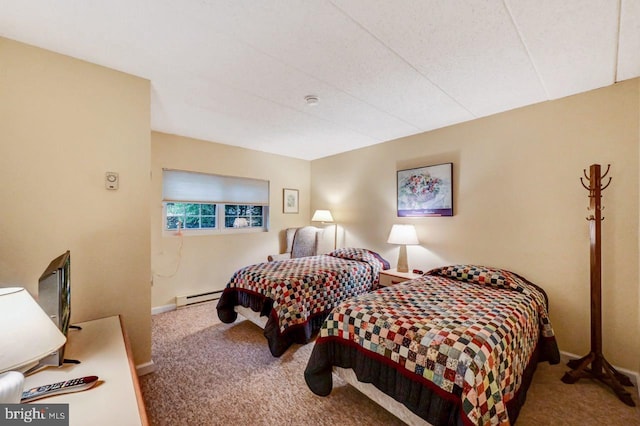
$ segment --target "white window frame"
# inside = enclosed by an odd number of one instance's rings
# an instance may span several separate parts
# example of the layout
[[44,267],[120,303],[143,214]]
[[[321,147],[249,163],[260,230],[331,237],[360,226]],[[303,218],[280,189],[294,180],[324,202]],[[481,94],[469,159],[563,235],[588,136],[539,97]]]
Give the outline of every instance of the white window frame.
[[[192,236],[245,233],[269,232],[269,182],[264,180],[216,175],[203,173],[163,169],[162,231],[164,236],[175,236],[179,235]],[[167,229],[167,203],[216,204],[216,228],[181,228],[179,233],[174,229]],[[258,227],[225,228],[225,205],[254,205],[263,207],[263,225]],[[167,189],[165,172],[169,172],[170,179],[177,176],[177,183],[170,181],[174,186]],[[227,200],[212,200],[211,198],[224,196]],[[217,185],[222,186],[212,190],[209,185]],[[181,185],[187,191],[181,192]],[[255,199],[259,202],[249,202]]]
[[[188,228],[184,220],[180,221],[181,223],[180,230],[190,229],[195,230],[211,230],[216,229],[218,225],[217,222],[219,207],[219,205],[214,203],[190,202],[181,202],[167,201],[163,203],[164,209],[164,221],[163,225],[165,230],[170,232],[173,231],[177,231],[177,228],[168,228],[167,226],[169,222],[169,217],[180,217],[175,215],[170,215],[169,210],[169,204],[185,204],[208,205],[213,206],[216,212],[214,216],[214,220],[213,227],[203,228]],[[202,219],[203,216],[201,211],[197,218]],[[184,217],[192,216],[194,215],[186,215],[185,213]]]

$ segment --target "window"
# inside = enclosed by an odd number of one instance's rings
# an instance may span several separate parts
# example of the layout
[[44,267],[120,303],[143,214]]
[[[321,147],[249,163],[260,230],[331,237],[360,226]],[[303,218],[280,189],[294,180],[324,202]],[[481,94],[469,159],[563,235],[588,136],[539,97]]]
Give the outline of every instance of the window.
[[197,231],[232,232],[244,229],[264,231],[268,230],[268,207],[269,190],[268,181],[172,170],[164,169],[163,176],[164,230],[175,230],[179,228],[188,231]]
[[168,202],[166,205],[166,229],[170,230],[174,229],[178,229],[178,225],[182,229],[215,229],[216,225],[216,211],[217,205],[213,204],[189,203],[182,203]]
[[263,227],[263,206],[243,205],[238,205],[226,204],[224,209],[225,213],[225,227],[228,228],[257,227]]

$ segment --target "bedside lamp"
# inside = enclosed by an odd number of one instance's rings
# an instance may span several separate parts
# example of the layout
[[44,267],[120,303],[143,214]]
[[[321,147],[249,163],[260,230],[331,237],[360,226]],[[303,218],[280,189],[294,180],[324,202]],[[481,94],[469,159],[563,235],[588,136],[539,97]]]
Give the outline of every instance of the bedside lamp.
[[[316,210],[313,215],[311,222],[333,223],[334,220],[330,211],[328,210]],[[337,247],[337,224],[335,224],[334,241],[334,251]]]
[[408,225],[394,224],[389,235],[387,243],[400,245],[400,250],[397,267],[397,272],[408,272],[409,270],[408,266],[406,245],[415,245],[419,243],[414,225]]
[[54,323],[38,304],[24,288],[12,287],[8,288],[0,288],[0,341],[3,347],[0,353],[0,403],[19,403],[24,385],[24,377],[22,373],[35,364],[41,359],[58,349],[66,342],[66,338]]

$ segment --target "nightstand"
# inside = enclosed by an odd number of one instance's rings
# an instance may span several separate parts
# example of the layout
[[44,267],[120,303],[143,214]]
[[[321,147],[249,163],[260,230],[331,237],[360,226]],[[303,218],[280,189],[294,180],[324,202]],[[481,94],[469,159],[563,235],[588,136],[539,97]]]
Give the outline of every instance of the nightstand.
[[417,278],[423,275],[417,274],[410,271],[408,272],[399,272],[395,269],[381,270],[379,277],[379,287],[385,287],[397,284],[406,281]]

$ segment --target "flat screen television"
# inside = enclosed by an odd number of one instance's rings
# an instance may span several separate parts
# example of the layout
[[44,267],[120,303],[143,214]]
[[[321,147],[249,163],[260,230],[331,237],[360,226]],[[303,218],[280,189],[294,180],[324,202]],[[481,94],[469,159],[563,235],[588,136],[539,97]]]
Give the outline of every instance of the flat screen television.
[[[70,252],[69,250],[52,260],[39,279],[38,303],[49,316],[64,335],[67,336],[70,324],[71,307],[70,266]],[[65,346],[63,346],[40,361],[38,368],[48,366],[61,366],[64,362],[64,352]]]

